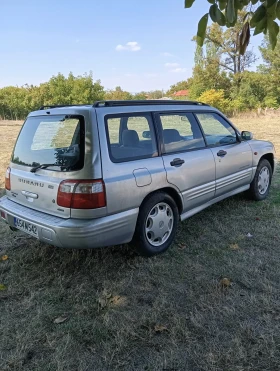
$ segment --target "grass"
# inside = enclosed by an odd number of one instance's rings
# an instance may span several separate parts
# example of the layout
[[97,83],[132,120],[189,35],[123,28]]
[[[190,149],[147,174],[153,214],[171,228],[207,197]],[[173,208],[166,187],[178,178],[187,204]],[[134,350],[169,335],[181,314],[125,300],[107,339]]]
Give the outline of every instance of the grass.
[[[279,224],[280,220],[280,186],[279,172],[275,175],[270,197],[265,201],[260,203],[249,201],[243,194],[224,201],[194,216],[181,224],[174,244],[166,254],[150,259],[137,256],[129,246],[83,251],[58,249],[41,243],[21,233],[12,233],[4,223],[0,224],[0,256],[7,255],[8,259],[0,262],[0,285],[6,285],[0,292],[0,370],[71,370],[141,370],[248,371],[279,370],[280,358],[280,298],[279,294],[280,276]],[[253,131],[259,139],[271,139],[275,142],[276,148],[280,149],[280,131],[277,119],[257,118],[238,123],[239,128]],[[1,154],[0,165],[2,174],[8,162],[13,143],[20,127],[0,125]],[[254,237],[246,237],[249,232]]]

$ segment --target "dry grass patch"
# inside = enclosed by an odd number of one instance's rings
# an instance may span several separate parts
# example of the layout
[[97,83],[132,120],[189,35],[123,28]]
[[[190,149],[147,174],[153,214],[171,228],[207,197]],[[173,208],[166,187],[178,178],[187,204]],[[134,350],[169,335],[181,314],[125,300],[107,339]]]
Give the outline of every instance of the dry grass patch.
[[280,158],[280,117],[275,116],[269,117],[271,116],[261,116],[254,118],[246,117],[241,118],[232,118],[231,121],[241,130],[247,130],[253,132],[255,139],[266,140],[271,141],[274,145],[276,150],[276,154],[277,158]]
[[0,160],[0,188],[4,188],[5,180],[5,171],[9,163],[15,142],[22,125],[22,122],[14,121],[11,122],[7,121],[0,121],[0,141],[1,145]]

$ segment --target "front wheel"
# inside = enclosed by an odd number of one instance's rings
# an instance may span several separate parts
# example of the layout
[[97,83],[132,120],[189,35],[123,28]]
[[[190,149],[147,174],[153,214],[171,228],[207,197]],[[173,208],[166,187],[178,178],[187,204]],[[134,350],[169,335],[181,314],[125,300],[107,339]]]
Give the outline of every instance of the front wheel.
[[138,252],[142,255],[149,256],[157,255],[166,251],[173,241],[175,236],[179,218],[178,208],[172,197],[170,197],[166,192],[157,192],[149,197],[140,208],[138,219],[133,240]]
[[265,199],[268,195],[271,183],[272,175],[272,169],[270,164],[268,160],[264,159],[260,161],[256,170],[255,176],[251,184],[249,192],[250,192],[251,197],[255,200],[260,201]]

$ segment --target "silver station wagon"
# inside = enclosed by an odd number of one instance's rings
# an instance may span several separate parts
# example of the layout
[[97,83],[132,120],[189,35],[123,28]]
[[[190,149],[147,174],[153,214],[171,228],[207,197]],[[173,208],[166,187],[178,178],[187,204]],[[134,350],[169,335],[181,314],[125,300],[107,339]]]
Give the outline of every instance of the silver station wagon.
[[94,248],[133,242],[139,253],[149,256],[164,252],[171,244],[174,239],[179,219],[184,220],[214,203],[246,190],[254,200],[262,200],[267,198],[275,165],[273,144],[265,141],[253,140],[250,132],[239,132],[229,120],[215,108],[198,102],[168,101],[104,101],[82,106],[45,106],[29,114],[18,137],[5,178],[6,195],[0,199],[0,218],[10,225],[12,230],[21,230],[48,244],[69,248]]

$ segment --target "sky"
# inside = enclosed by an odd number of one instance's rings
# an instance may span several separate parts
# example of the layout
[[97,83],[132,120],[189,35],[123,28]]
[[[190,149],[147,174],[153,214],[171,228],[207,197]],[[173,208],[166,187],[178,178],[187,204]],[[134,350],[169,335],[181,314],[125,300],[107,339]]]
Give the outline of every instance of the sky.
[[[191,9],[184,9],[184,0],[27,0],[1,0],[0,45],[0,87],[11,85],[39,84],[48,80],[59,72],[67,76],[70,71],[76,76],[92,71],[94,79],[100,79],[103,86],[107,89],[112,89],[118,86],[133,93],[145,90],[161,89],[166,90],[173,84],[191,76],[194,62],[195,42],[191,41],[196,32],[199,19],[206,11],[201,5],[211,5],[205,0],[196,0]],[[254,51],[258,51],[257,45],[260,40],[254,40]]]

